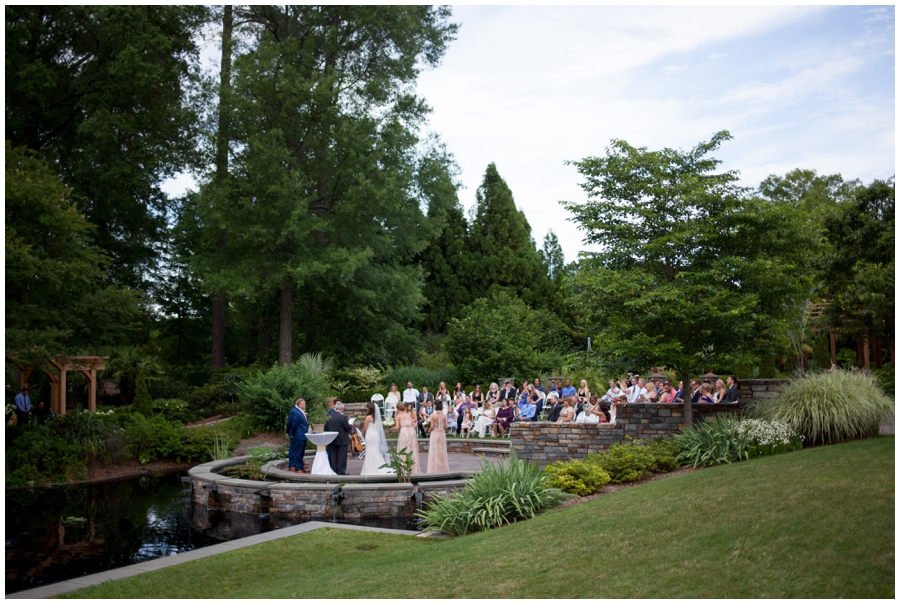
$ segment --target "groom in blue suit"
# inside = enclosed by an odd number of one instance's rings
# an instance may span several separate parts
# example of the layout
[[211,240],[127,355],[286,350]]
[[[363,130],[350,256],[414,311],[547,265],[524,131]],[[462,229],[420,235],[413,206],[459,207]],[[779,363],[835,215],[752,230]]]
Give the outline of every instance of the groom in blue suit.
[[306,435],[308,431],[308,420],[305,413],[306,403],[303,397],[298,397],[295,401],[295,405],[291,410],[288,416],[287,423],[287,433],[290,439],[289,460],[289,470],[294,472],[303,473],[309,473],[309,470],[304,469],[304,454],[307,442]]

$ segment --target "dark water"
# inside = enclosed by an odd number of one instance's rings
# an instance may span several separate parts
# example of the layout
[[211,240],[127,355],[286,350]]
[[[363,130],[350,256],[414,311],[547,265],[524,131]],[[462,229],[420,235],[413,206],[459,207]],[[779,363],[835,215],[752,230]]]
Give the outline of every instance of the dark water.
[[[252,515],[209,511],[190,500],[190,484],[181,482],[181,475],[167,475],[85,485],[6,491],[6,594],[183,552],[230,540],[292,526],[301,522],[270,515]],[[391,519],[384,521],[363,521],[358,524],[388,528],[415,529],[414,521]]]

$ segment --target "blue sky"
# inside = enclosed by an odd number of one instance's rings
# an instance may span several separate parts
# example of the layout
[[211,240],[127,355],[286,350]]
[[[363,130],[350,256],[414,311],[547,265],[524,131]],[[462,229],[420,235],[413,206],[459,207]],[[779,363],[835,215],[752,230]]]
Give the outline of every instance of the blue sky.
[[616,7],[454,6],[454,20],[462,25],[441,66],[420,76],[419,91],[434,109],[430,128],[441,136],[460,165],[463,188],[459,197],[465,208],[471,207],[486,165],[493,160],[531,223],[538,247],[549,228],[558,234],[568,261],[585,248],[582,238],[558,200],[584,201],[576,170],[563,162],[603,153],[611,138],[621,138],[636,146],[689,148],[724,128],[735,137],[716,154],[725,169],[739,170],[744,184],[753,187],[769,174],[783,174],[797,166],[869,181],[894,175],[894,7]]
[[[895,173],[894,6],[859,6],[629,7],[617,6],[454,6],[452,19],[462,26],[439,68],[423,72],[417,90],[434,109],[427,129],[440,135],[461,168],[460,202],[470,209],[487,164],[495,161],[530,223],[539,248],[548,229],[556,231],[569,262],[588,247],[558,200],[584,201],[577,171],[563,162],[602,154],[612,138],[624,139],[634,146],[690,148],[724,128],[734,136],[716,154],[725,169],[739,170],[745,186],[755,186],[769,174],[783,174],[798,167],[864,181],[891,176]],[[164,186],[170,194],[181,194],[194,180],[185,174]],[[218,42],[214,35],[205,52],[205,63],[217,63]]]

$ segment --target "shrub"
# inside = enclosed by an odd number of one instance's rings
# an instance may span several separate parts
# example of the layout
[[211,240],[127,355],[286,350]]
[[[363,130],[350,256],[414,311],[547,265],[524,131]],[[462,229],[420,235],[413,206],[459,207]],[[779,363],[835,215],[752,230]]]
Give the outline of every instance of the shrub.
[[749,440],[745,434],[739,430],[740,419],[734,416],[726,416],[718,415],[712,419],[694,426],[685,428],[675,439],[681,450],[676,459],[694,467],[703,466],[710,466],[722,463],[729,463],[746,458]]
[[14,435],[7,429],[6,470],[6,486],[28,486],[49,481],[69,481],[84,478],[86,471],[85,463],[86,451],[83,446],[68,441],[62,437],[51,433],[47,430],[39,430],[25,429]]
[[895,399],[894,365],[891,363],[884,363],[881,369],[877,369],[872,373],[878,380],[878,384],[886,395],[893,400]]
[[[677,456],[680,451],[680,447],[677,442],[671,439],[656,438],[645,445],[654,458],[649,468],[652,473],[663,473],[670,472],[679,467]],[[634,446],[640,446],[638,441]]]
[[439,530],[452,535],[461,535],[493,528],[522,519],[530,518],[554,505],[564,497],[560,490],[546,487],[547,476],[534,464],[518,459],[513,452],[506,463],[488,466],[468,480],[465,487],[447,497],[436,496],[426,510],[417,512],[427,529]]
[[738,425],[738,432],[748,441],[747,457],[753,458],[795,451],[802,449],[803,437],[798,435],[786,424],[779,422],[756,419],[744,419]]
[[839,370],[833,372],[809,375],[793,380],[777,400],[757,406],[758,413],[763,418],[786,423],[795,431],[805,437],[808,444],[835,443],[857,438],[877,435],[880,422],[894,413],[894,404],[877,385],[873,384],[871,376],[864,373]]
[[583,496],[589,495],[600,491],[610,480],[610,476],[598,465],[575,460],[568,462],[555,462],[548,465],[544,470],[547,476],[547,487],[557,488],[565,492]]
[[152,405],[153,413],[160,415],[169,421],[185,423],[201,419],[185,400],[177,398],[169,399],[154,399]]
[[160,416],[153,416],[148,419],[139,413],[134,413],[126,421],[124,425],[127,441],[127,449],[129,456],[136,458],[143,464],[162,458],[173,456],[180,452],[182,444],[181,437],[181,427],[166,420]]
[[639,480],[654,473],[654,469],[657,465],[657,460],[653,449],[638,442],[638,445],[626,444],[613,444],[608,451],[589,455],[586,460],[588,463],[596,465],[603,469],[610,477],[610,482],[617,483],[629,482]]
[[135,398],[134,399],[130,406],[132,412],[141,414],[145,416],[151,415],[152,411],[153,400],[151,396],[145,379],[138,379],[137,381]]
[[102,415],[88,411],[82,411],[81,407],[76,407],[74,411],[63,416],[55,415],[51,421],[51,428],[53,432],[80,446],[84,447],[87,454],[91,457],[96,457],[103,440],[108,433],[107,424]]
[[298,363],[279,367],[277,364],[267,371],[247,380],[238,386],[238,396],[247,413],[263,425],[273,430],[284,431],[288,414],[297,396],[303,396],[307,402],[307,414],[311,424],[324,422],[326,415],[324,400],[326,389],[326,377],[322,374],[313,374],[304,366]]
[[239,443],[239,435],[231,421],[204,426],[182,428],[181,433],[182,444],[178,453],[178,458],[187,460],[208,461],[230,457],[231,452]]

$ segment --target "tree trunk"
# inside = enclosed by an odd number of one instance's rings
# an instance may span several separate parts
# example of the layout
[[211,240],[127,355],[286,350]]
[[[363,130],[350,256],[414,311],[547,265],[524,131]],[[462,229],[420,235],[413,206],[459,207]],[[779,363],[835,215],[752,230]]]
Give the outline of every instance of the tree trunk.
[[279,337],[279,365],[282,366],[292,363],[291,333],[292,329],[293,279],[292,275],[286,275],[284,279],[283,285],[281,293],[280,306]]
[[[228,108],[228,100],[230,81],[233,20],[232,6],[227,4],[224,8],[222,39],[222,51],[220,75],[220,85],[216,164],[216,180],[220,185],[226,181],[228,173],[228,154],[230,114]],[[212,343],[211,368],[214,370],[223,368],[225,363],[225,335],[226,293],[224,289],[220,289],[213,295],[212,320]],[[224,229],[220,231],[216,245],[219,251],[223,251],[226,243],[227,233]]]
[[693,423],[692,414],[692,410],[690,386],[690,371],[684,368],[681,372],[681,379],[683,387],[682,392],[682,397],[684,401],[683,406],[684,421],[685,427],[691,427]]

